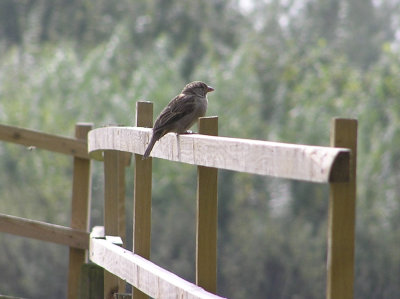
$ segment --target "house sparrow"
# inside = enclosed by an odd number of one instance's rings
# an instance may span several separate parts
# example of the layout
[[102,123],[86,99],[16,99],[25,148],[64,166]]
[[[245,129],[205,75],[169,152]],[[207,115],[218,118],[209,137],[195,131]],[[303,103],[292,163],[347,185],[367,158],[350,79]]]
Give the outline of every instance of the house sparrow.
[[156,141],[157,141],[166,134],[170,132],[175,132],[178,134],[186,133],[187,130],[196,122],[199,117],[203,117],[206,112],[208,102],[207,93],[213,91],[215,89],[200,81],[195,81],[186,85],[180,94],[173,98],[156,119],[152,132],[152,137],[142,158],[146,159],[149,155]]

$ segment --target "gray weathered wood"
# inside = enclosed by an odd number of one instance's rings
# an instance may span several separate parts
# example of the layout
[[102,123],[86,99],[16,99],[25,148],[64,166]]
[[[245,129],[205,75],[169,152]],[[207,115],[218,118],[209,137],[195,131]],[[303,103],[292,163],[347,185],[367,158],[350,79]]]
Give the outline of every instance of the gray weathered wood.
[[64,154],[71,155],[82,158],[87,159],[89,158],[87,150],[87,144],[86,140],[76,139],[78,138],[72,138],[45,133],[33,130],[25,129],[12,126],[4,125],[0,124],[0,140],[14,143],[27,146],[31,146],[55,152]]
[[[277,177],[317,182],[336,182],[347,181],[349,177],[350,152],[348,149],[280,143],[264,141],[223,137],[207,136],[196,134],[177,135],[173,133],[169,133],[156,143],[151,155],[155,157],[197,165]],[[111,149],[139,154],[143,154],[151,136],[151,129],[139,127],[107,127],[93,130],[89,133],[88,149],[92,158],[101,159],[101,151]]]
[[195,285],[156,265],[140,256],[118,246],[114,245],[103,239],[99,239],[91,238],[90,243],[90,259],[110,272],[120,277],[143,292],[154,298],[167,299],[171,298],[194,299],[221,299],[221,297],[214,295]]
[[9,215],[0,214],[0,231],[3,232],[16,235],[40,240],[60,244],[82,249],[88,249],[89,241],[89,232],[74,229],[67,227],[43,222]]

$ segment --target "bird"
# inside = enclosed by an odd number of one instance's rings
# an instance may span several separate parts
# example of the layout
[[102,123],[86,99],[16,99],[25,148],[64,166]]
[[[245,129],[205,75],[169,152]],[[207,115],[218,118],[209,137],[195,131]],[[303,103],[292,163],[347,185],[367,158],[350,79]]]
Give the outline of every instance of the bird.
[[174,132],[178,134],[182,134],[187,133],[187,131],[199,118],[204,116],[206,112],[208,103],[207,93],[214,91],[214,88],[201,81],[193,81],[185,86],[179,95],[175,96],[161,112],[157,118],[153,127],[151,139],[146,149],[142,159],[147,159],[149,156],[156,142],[166,134],[170,132]]

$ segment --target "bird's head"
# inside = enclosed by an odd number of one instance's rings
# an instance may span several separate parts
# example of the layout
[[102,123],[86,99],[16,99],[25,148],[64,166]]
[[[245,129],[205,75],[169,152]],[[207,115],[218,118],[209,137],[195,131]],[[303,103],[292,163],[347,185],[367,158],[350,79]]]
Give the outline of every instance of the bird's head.
[[212,92],[215,89],[200,81],[195,81],[186,85],[184,89],[182,90],[182,94],[193,95],[202,96],[200,97],[205,97],[208,92]]

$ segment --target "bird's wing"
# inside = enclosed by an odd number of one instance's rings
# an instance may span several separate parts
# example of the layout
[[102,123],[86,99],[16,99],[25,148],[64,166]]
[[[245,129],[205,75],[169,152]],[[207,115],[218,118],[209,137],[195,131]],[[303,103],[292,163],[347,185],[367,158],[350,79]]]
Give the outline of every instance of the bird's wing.
[[191,113],[195,110],[196,106],[196,100],[195,96],[181,94],[177,96],[166,106],[157,119],[154,126],[154,130],[158,130],[162,131],[165,129],[169,129],[169,127],[177,121],[178,121],[183,117]]

